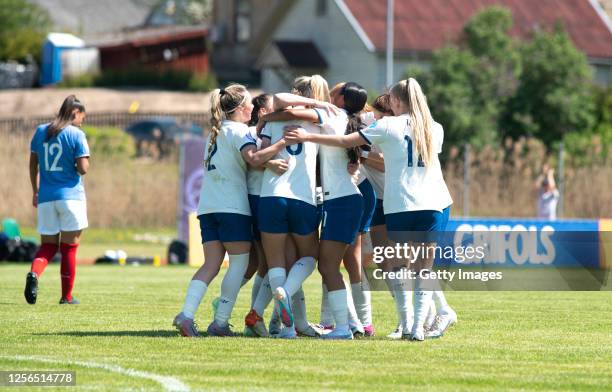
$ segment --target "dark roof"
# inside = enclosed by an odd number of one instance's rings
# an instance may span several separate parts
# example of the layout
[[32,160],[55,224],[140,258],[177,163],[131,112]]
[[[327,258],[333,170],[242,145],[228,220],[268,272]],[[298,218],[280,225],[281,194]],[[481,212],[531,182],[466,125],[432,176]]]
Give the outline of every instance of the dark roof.
[[[612,31],[588,0],[429,0],[425,3],[421,0],[395,0],[395,33],[394,38],[395,50],[401,52],[430,52],[443,46],[444,44],[458,40],[465,24],[477,11],[488,6],[499,5],[509,8],[513,14],[514,24],[510,34],[522,38],[527,37],[534,30],[553,27],[557,22],[561,22],[578,48],[589,56],[597,58],[612,58]],[[385,49],[386,6],[381,5],[387,2],[355,0],[343,0],[378,52]]]
[[103,33],[112,32],[143,25],[152,8],[159,1],[155,0],[97,0],[93,1],[73,0],[27,0],[38,5],[48,12],[55,28],[59,31],[71,32],[87,38]]
[[286,61],[288,66],[298,68],[308,68],[318,69],[327,68],[328,64],[319,50],[312,41],[275,41],[275,44]]
[[201,25],[195,26],[167,26],[143,28],[136,30],[113,33],[101,36],[97,39],[87,41],[88,45],[104,48],[127,46],[137,47],[153,45],[171,41],[179,41],[200,38],[204,40],[208,33],[208,27]]

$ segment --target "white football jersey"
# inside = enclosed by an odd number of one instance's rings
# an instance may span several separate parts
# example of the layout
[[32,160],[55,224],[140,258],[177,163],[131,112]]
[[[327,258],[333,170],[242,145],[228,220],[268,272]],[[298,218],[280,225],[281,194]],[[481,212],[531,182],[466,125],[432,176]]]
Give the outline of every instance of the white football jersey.
[[443,177],[438,155],[442,151],[443,135],[443,127],[435,122],[431,130],[435,153],[430,164],[426,167],[416,154],[413,142],[414,135],[412,128],[408,125],[409,117],[405,115],[394,117],[385,117],[373,123],[360,132],[369,143],[379,146],[384,156],[385,164],[384,210],[385,214],[409,211],[432,210],[441,211],[453,203]]
[[[319,150],[321,181],[324,200],[328,200],[360,193],[347,168],[349,161],[347,150],[343,148],[320,145]],[[329,116],[326,112],[320,111],[322,133],[334,135],[345,135],[348,119],[347,115],[343,110],[337,116]]]
[[[263,178],[264,170],[259,169],[255,169],[249,166],[248,165],[247,172],[247,182],[248,194],[253,195],[260,195],[261,190],[261,186]],[[251,135],[256,141],[257,150],[259,150],[261,146],[261,140],[257,136],[256,127],[252,126],[254,127],[249,127],[249,131]]]
[[[211,153],[210,161],[204,168],[198,211],[198,215],[210,213],[233,213],[247,215],[251,215],[247,194],[247,165],[241,154],[241,149],[248,145],[256,145],[256,141],[251,135],[246,124],[225,120],[222,124]],[[205,163],[208,156],[208,142],[205,151]]]
[[[382,200],[384,196],[385,173],[364,164],[360,164],[360,171],[370,182],[376,193],[376,198]],[[372,145],[371,152],[381,153],[380,148],[376,145]]]
[[[271,170],[266,169],[263,176],[260,197],[268,197],[273,196],[301,200],[316,207],[315,191],[316,181],[316,164],[318,145],[314,143],[298,143],[284,148],[274,159],[285,159],[288,163],[288,169],[283,175],[279,176]],[[312,123],[301,121],[293,121],[289,122],[268,122],[261,133],[261,138],[268,137],[273,145],[284,137],[284,127],[288,125],[297,125],[312,133],[320,133],[320,127]]]
[[[384,193],[384,172],[381,172],[366,165],[362,164],[360,167],[359,175],[357,180],[357,184],[359,184],[366,178],[370,181],[376,193],[376,199],[383,199]],[[367,127],[376,121],[373,110],[368,112],[363,112],[359,115],[364,126]],[[371,145],[371,151],[380,153],[380,149],[375,145]]]

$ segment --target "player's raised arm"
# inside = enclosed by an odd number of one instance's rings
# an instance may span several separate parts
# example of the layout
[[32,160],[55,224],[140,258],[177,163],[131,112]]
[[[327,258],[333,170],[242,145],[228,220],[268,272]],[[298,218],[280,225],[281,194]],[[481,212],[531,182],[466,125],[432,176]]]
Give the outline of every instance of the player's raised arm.
[[262,121],[267,122],[299,121],[305,121],[313,123],[320,123],[321,121],[320,117],[317,112],[313,109],[305,108],[293,108],[280,111],[273,112],[266,115],[262,117]]
[[259,167],[263,165],[268,161],[273,158],[284,148],[291,143],[289,143],[283,139],[280,139],[279,141],[262,149],[258,151],[255,143],[242,148],[241,153],[244,160],[250,165],[254,167]]
[[347,135],[330,135],[310,133],[307,132],[299,126],[285,126],[285,139],[289,142],[295,143],[310,142],[335,147],[348,148],[360,146],[365,144],[369,144],[369,141],[362,136],[361,133],[354,133]]
[[275,111],[281,110],[293,106],[303,106],[323,109],[327,111],[331,114],[337,114],[339,111],[338,107],[328,102],[323,101],[310,98],[299,95],[288,93],[278,93],[273,96],[273,106]]

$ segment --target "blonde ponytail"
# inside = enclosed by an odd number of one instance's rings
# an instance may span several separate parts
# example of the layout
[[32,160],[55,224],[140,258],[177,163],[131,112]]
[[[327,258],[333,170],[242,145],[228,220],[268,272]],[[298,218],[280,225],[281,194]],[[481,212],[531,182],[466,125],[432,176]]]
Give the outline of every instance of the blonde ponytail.
[[434,154],[433,150],[432,129],[434,122],[429,109],[426,98],[418,82],[412,77],[407,80],[403,80],[392,87],[391,94],[398,98],[406,106],[409,116],[409,124],[413,131],[416,155],[425,163],[426,167],[431,163]]
[[210,140],[208,146],[205,164],[207,167],[211,158],[211,154],[216,143],[216,140],[221,129],[222,121],[228,117],[226,116],[233,112],[246,102],[248,93],[247,89],[243,85],[237,84],[233,84],[223,89],[215,89],[211,94],[210,100],[211,108],[211,116],[210,121],[211,129]]
[[210,100],[211,106],[211,117],[210,121],[211,129],[210,137],[207,152],[207,157],[205,162],[205,166],[208,166],[211,156],[212,151],[216,142],[217,137],[220,131],[221,125],[223,118],[223,113],[221,109],[220,98],[220,89],[215,89],[211,94]]
[[310,82],[312,94],[311,98],[319,101],[330,102],[331,100],[329,91],[329,87],[327,81],[320,75],[316,74],[311,76]]
[[295,79],[293,85],[293,92],[304,97],[311,98],[319,101],[330,102],[331,100],[327,81],[320,75],[314,75],[310,76],[301,76]]

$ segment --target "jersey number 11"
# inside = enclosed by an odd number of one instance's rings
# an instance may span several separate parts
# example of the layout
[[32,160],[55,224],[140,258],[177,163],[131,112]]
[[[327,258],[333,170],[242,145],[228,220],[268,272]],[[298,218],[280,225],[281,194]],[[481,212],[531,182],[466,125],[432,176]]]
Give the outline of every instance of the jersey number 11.
[[[413,145],[412,141],[409,136],[406,135],[404,138],[406,140],[407,144],[407,153],[408,167],[413,167]],[[425,167],[424,160],[423,162],[422,157],[419,153],[417,165],[419,167]]]

